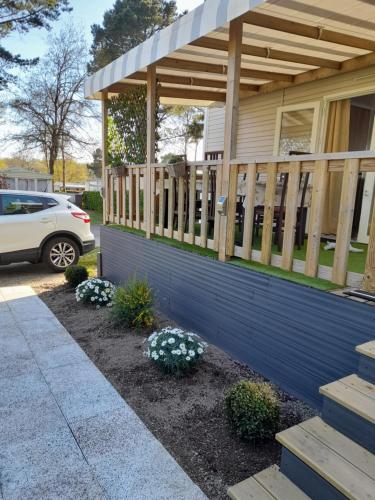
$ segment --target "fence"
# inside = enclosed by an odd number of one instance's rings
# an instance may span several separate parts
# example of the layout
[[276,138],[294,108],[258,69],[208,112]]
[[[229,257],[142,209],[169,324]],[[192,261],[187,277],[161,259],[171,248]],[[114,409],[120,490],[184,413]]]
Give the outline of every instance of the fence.
[[[348,272],[349,247],[351,240],[354,214],[356,210],[357,188],[360,173],[375,172],[375,154],[366,152],[307,155],[248,162],[233,160],[230,167],[230,183],[225,234],[222,230],[223,216],[219,214],[216,203],[221,190],[223,161],[219,160],[187,163],[185,175],[179,175],[169,166],[162,164],[151,164],[150,229],[151,233],[218,251],[223,238],[227,238],[227,253],[236,257],[299,272],[311,277],[317,276],[341,285],[359,285],[364,277],[359,273]],[[147,212],[144,207],[147,165],[131,165],[116,169],[106,168],[105,186],[106,190],[105,216],[106,222],[121,224],[138,229],[146,229]],[[325,209],[331,174],[341,173],[342,188],[337,221],[326,221]],[[332,266],[320,265],[321,237],[326,222],[335,224],[335,248]],[[371,225],[365,274],[368,291],[374,290],[375,284],[375,213],[369,220]],[[305,259],[295,259],[295,244],[305,249]]]

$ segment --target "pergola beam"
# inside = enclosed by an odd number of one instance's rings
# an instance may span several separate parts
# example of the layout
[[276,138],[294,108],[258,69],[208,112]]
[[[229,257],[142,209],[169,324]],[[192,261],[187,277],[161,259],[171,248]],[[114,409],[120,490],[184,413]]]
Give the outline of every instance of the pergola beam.
[[[254,46],[246,44],[242,44],[242,54],[264,58],[296,63],[313,66],[331,68],[336,69],[340,69],[340,61],[336,61],[312,56],[266,48]],[[190,45],[207,49],[228,52],[229,41],[210,37],[203,37],[190,43]]]
[[[214,80],[184,76],[172,75],[159,73],[157,76],[157,81],[160,83],[166,83],[187,86],[205,87],[210,88],[222,89],[226,89],[227,85],[226,80]],[[257,92],[259,89],[259,85],[249,84],[244,83],[240,85],[240,90],[246,92]],[[145,72],[137,72],[127,77],[128,80],[146,81],[147,77]]]
[[[226,98],[226,94],[223,92],[217,92],[206,90],[189,89],[169,87],[162,87],[162,86],[158,88],[158,93],[159,97],[181,98],[181,99],[210,101],[213,102],[225,102]],[[105,90],[109,93],[120,93],[137,88],[139,85],[123,83],[119,83],[110,86]]]
[[[166,57],[160,60],[155,64],[159,67],[161,67],[185,71],[189,71],[209,73],[224,75],[228,75],[228,67],[225,65],[208,63],[183,59],[179,59]],[[282,81],[289,82],[293,81],[293,75],[289,74],[267,71],[256,70],[247,68],[241,68],[240,73],[240,77],[252,79],[268,80],[273,81]]]
[[244,23],[266,28],[313,39],[332,43],[369,51],[375,51],[375,41],[347,34],[334,31],[320,27],[305,24],[251,11],[243,16],[242,17]]

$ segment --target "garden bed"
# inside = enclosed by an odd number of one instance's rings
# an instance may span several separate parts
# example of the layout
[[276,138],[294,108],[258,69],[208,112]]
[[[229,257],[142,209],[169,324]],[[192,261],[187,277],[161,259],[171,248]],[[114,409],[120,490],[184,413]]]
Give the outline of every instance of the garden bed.
[[[76,302],[74,293],[65,286],[58,286],[51,289],[44,287],[39,289],[40,296],[107,378],[132,407],[142,420],[210,499],[225,499],[228,487],[279,461],[280,457],[280,447],[274,440],[256,445],[245,443],[231,433],[224,410],[223,397],[225,389],[241,379],[262,380],[262,378],[247,367],[234,361],[220,349],[210,346],[203,360],[192,373],[182,378],[165,375],[144,356],[146,346],[144,342],[150,332],[144,331],[138,333],[122,328],[115,327],[108,318],[108,310],[98,310],[86,307]],[[281,428],[286,428],[313,415],[314,411],[304,404],[282,391],[278,390],[282,406]],[[158,315],[158,326],[164,326],[174,324],[165,317]]]

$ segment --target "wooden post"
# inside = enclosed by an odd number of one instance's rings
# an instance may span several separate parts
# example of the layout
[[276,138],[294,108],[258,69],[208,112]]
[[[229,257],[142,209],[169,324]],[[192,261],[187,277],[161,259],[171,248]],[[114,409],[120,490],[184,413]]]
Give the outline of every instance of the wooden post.
[[106,171],[108,156],[108,107],[109,109],[108,92],[102,92],[102,98],[101,102],[102,108],[102,172],[103,194],[103,224],[107,224],[108,220],[108,206],[107,202],[108,196],[108,185]]
[[[283,242],[282,255],[281,268],[287,271],[291,271],[293,268],[293,258],[296,230],[297,214],[299,199],[299,194],[301,170],[301,162],[290,162],[289,165],[288,181],[286,202],[285,215],[285,220]],[[303,213],[301,213],[299,217],[303,218]]]
[[312,198],[311,203],[307,245],[305,269],[305,275],[312,277],[316,277],[318,270],[319,263],[320,245],[321,234],[326,196],[328,184],[328,160],[320,160],[315,162]]
[[241,19],[236,19],[230,22],[229,31],[228,61],[227,78],[227,88],[225,114],[224,143],[224,154],[222,172],[221,190],[221,195],[227,197],[227,214],[222,216],[220,222],[219,251],[219,259],[225,261],[227,257],[233,255],[234,247],[236,202],[237,192],[237,185],[234,186],[234,180],[237,179],[236,171],[232,176],[230,161],[236,157],[237,135],[238,116],[240,81],[241,59],[241,52],[243,32],[243,23]]
[[147,164],[146,173],[144,181],[145,185],[144,190],[144,215],[146,230],[146,237],[150,238],[155,229],[155,209],[155,200],[150,198],[155,197],[154,189],[152,186],[152,178],[155,174],[154,172],[152,177],[151,169],[151,165],[155,163],[156,121],[156,69],[155,65],[147,66]]
[[370,233],[369,238],[367,258],[363,286],[363,290],[371,293],[375,293],[375,205],[372,211],[370,222]]
[[277,163],[269,163],[267,167],[267,180],[265,194],[262,238],[261,251],[261,262],[266,265],[271,264],[272,250],[273,224],[277,179]]
[[205,166],[203,167],[202,186],[202,193],[201,216],[201,227],[200,242],[200,246],[207,248],[207,241],[208,219],[208,201],[209,179],[209,167]]
[[345,160],[341,194],[340,207],[337,231],[336,244],[332,274],[332,282],[341,285],[346,285],[347,268],[353,221],[359,171],[360,164],[359,159],[350,159]]
[[247,165],[246,180],[246,204],[244,221],[242,258],[246,260],[251,260],[252,250],[253,224],[254,222],[254,210],[256,190],[256,182],[257,168],[255,163]]
[[140,168],[138,167],[136,168],[135,169],[135,227],[136,229],[140,229]]

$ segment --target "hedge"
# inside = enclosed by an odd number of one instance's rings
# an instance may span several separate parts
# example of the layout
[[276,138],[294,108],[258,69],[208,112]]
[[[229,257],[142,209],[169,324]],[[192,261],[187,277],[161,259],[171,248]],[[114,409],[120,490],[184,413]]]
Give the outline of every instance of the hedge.
[[102,212],[103,210],[103,201],[99,191],[86,191],[84,193],[83,191],[82,205],[84,209],[97,211],[98,212]]

